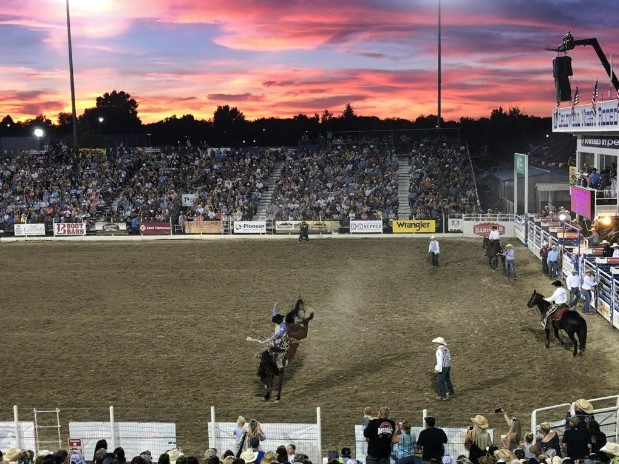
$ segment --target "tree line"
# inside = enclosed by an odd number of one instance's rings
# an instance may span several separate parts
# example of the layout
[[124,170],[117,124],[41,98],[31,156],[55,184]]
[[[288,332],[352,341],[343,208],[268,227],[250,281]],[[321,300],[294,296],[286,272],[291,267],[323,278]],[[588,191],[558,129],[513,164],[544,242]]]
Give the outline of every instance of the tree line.
[[[150,143],[155,146],[172,146],[182,144],[217,146],[296,146],[301,138],[313,142],[328,135],[349,132],[429,130],[436,129],[437,115],[422,115],[413,120],[356,115],[351,103],[347,104],[340,115],[335,115],[328,110],[311,115],[299,114],[291,118],[260,118],[250,121],[236,106],[224,105],[218,106],[211,119],[199,119],[189,113],[181,116],[173,115],[157,122],[145,124],[140,120],[137,101],[127,92],[114,90],[97,98],[95,106],[84,110],[78,117],[78,142],[80,146],[97,146],[107,136],[149,134]],[[505,110],[500,107],[492,110],[490,116],[477,119],[463,117],[456,121],[441,121],[441,127],[459,131],[461,141],[468,144],[471,151],[489,153],[494,158],[512,157],[515,151],[526,153],[531,144],[543,142],[551,131],[551,118],[525,115],[516,107]],[[0,137],[31,136],[35,128],[42,128],[52,141],[63,139],[69,146],[72,142],[72,118],[70,113],[59,113],[55,123],[42,114],[22,122],[13,120],[9,114],[0,121]]]

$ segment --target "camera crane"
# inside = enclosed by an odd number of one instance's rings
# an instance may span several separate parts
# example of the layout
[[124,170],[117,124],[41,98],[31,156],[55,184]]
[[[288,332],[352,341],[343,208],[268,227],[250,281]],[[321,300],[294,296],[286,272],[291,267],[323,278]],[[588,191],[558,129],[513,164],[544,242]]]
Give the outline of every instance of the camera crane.
[[563,42],[555,48],[545,48],[545,50],[564,54],[578,46],[582,46],[589,45],[593,47],[600,61],[611,81],[616,91],[619,92],[619,81],[613,70],[611,68],[610,64],[596,38],[592,38],[576,40],[572,36],[570,30],[563,36]]

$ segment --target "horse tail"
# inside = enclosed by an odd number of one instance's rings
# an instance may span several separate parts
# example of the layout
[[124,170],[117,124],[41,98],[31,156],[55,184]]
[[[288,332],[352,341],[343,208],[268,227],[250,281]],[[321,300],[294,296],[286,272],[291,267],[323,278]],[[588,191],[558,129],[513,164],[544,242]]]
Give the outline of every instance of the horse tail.
[[578,322],[578,336],[580,344],[580,352],[584,352],[586,348],[587,334],[587,324],[585,319],[581,317],[580,316],[580,320]]

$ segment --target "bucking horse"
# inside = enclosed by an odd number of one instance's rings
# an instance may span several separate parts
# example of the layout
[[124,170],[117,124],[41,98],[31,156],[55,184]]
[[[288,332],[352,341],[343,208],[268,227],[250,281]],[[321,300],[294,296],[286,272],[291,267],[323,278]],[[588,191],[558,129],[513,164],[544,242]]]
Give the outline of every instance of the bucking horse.
[[491,240],[487,237],[484,236],[482,246],[485,251],[485,255],[488,259],[488,263],[490,267],[493,271],[497,269],[498,265],[498,261],[499,257],[501,257],[503,268],[505,268],[505,259],[503,255],[503,249],[501,245],[500,241]]

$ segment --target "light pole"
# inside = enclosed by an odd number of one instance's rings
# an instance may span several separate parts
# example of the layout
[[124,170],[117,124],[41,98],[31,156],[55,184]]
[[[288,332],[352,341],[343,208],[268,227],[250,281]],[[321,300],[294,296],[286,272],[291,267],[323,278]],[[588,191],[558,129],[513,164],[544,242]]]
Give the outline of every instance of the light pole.
[[102,133],[102,123],[104,122],[104,118],[103,117],[99,117],[98,119],[99,125],[99,134],[101,137]]
[[36,128],[33,133],[37,140],[37,149],[40,150],[41,148],[41,139],[44,135],[44,131],[40,128]]
[[440,129],[441,125],[441,86],[442,88],[441,75],[442,71],[441,66],[441,54],[442,50],[441,39],[442,32],[441,31],[441,0],[438,0],[438,70],[437,85],[438,89],[437,116],[437,129]]
[[75,100],[74,69],[73,68],[72,45],[70,19],[69,0],[66,0],[66,10],[67,24],[68,44],[69,62],[70,80],[71,98],[72,110],[72,127],[74,148],[78,148],[77,129],[76,105]]

